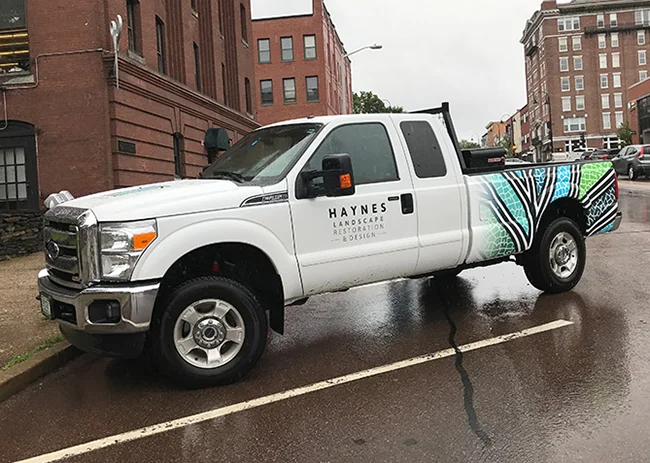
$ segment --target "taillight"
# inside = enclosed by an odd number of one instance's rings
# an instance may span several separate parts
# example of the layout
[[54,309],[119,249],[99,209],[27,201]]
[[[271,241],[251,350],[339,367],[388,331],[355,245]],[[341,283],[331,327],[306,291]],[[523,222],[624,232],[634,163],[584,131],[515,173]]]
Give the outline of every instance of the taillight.
[[615,172],[615,197],[618,201],[619,197],[619,183],[618,176]]
[[645,156],[644,149],[645,151],[645,146],[642,146],[638,155],[637,154],[637,158],[643,158]]

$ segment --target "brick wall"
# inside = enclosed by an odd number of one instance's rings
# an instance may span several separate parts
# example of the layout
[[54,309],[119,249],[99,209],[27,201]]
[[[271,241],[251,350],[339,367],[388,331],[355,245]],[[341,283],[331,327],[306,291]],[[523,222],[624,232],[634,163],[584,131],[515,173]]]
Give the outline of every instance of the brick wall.
[[9,213],[0,213],[0,261],[9,258],[31,253],[37,252],[42,250],[42,225],[43,221],[41,212],[13,212]]

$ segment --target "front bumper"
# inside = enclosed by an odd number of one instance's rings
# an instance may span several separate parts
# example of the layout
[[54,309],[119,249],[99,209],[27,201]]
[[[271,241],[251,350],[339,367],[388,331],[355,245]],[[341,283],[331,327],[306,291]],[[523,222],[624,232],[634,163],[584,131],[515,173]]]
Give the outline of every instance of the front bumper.
[[[88,334],[125,334],[142,333],[148,331],[152,316],[155,302],[160,286],[160,282],[141,284],[94,286],[79,290],[67,288],[50,281],[48,269],[39,272],[38,279],[39,294],[52,300],[58,306],[70,311],[71,315],[64,320],[59,316],[55,316],[65,334],[71,331],[82,332]],[[90,321],[88,309],[93,302],[100,300],[118,301],[120,305],[120,321],[116,323],[94,323]]]

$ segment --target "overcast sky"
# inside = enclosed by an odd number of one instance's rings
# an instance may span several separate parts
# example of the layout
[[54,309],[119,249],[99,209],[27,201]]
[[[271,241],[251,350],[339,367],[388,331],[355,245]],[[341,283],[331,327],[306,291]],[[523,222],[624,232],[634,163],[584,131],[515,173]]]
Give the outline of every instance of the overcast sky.
[[[519,43],[526,20],[541,6],[541,0],[338,0],[325,0],[326,4],[342,39],[348,51],[376,42],[384,46],[383,50],[363,52],[352,57],[353,69],[353,87],[355,91],[369,90],[390,101],[391,105],[400,105],[409,110],[437,106],[444,101],[449,101],[457,130],[462,138],[480,137],[485,131],[485,125],[491,120],[498,120],[525,105],[526,97],[523,46]],[[294,14],[311,12],[311,0],[251,0],[253,17]]]

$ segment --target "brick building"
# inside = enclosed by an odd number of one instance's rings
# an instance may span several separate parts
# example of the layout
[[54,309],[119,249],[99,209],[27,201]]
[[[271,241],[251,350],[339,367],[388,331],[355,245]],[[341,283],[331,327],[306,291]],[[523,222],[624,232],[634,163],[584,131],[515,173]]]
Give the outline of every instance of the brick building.
[[[194,177],[208,161],[201,142],[209,127],[223,127],[235,141],[259,125],[255,120],[257,106],[249,0],[78,0],[71,9],[69,1],[55,0],[44,2],[20,0],[1,0],[0,9],[0,100],[7,112],[7,120],[0,119],[0,209],[38,209],[49,193],[67,188],[76,196],[109,189],[172,179],[176,175]],[[125,20],[119,46],[119,89],[116,77],[109,24],[119,15]]]
[[[346,51],[323,0],[312,0],[312,13],[293,16],[254,18],[253,23],[253,32],[256,54],[256,89],[259,94],[258,117],[261,123],[268,124],[284,120],[306,117],[348,113],[352,112],[351,62],[346,56]],[[344,105],[344,84],[347,88],[346,103]]]
[[625,120],[629,98],[628,88],[648,77],[648,47],[650,23],[650,1],[628,0],[575,0],[560,5],[557,1],[544,1],[540,9],[528,21],[521,40],[525,53],[529,120],[532,144],[538,156],[544,154],[547,160],[551,151],[571,151],[581,147],[605,148],[618,146],[617,129]]
[[531,146],[530,129],[530,122],[528,112],[528,104],[520,110],[521,118],[521,140],[520,144],[523,154],[527,154],[529,151]]
[[492,121],[487,124],[486,127],[487,133],[481,138],[485,141],[481,144],[486,147],[494,147],[499,146],[503,138],[506,134],[507,126],[507,122],[497,121]]
[[630,127],[635,132],[632,139],[634,144],[646,144],[650,143],[650,79],[638,83],[629,88],[629,93],[630,103],[628,106],[628,113],[627,117],[630,123]]

